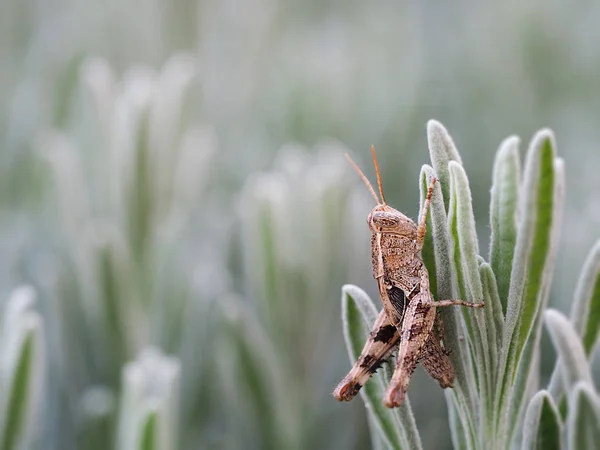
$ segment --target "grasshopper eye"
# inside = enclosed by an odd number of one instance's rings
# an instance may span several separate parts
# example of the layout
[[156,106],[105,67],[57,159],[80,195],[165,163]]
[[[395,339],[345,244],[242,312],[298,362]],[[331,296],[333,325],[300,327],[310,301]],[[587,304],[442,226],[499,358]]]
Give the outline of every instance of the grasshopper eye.
[[395,214],[388,212],[383,211],[380,211],[372,213],[371,218],[372,221],[376,226],[385,228],[394,227],[398,226],[400,222],[399,221],[399,217]]

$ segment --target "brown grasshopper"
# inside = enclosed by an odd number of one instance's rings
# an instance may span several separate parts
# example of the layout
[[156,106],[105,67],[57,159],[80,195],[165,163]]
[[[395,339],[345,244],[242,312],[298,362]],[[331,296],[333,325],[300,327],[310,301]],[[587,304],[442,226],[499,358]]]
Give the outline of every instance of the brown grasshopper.
[[420,255],[426,231],[426,217],[437,178],[431,181],[418,225],[405,215],[385,203],[378,162],[373,146],[372,153],[381,201],[368,180],[361,170],[346,153],[347,158],[367,187],[377,204],[368,216],[367,220],[371,233],[373,275],[377,283],[383,306],[360,356],[348,374],[339,384],[333,392],[334,397],[341,401],[350,401],[378,368],[398,349],[396,367],[384,398],[384,404],[389,408],[402,406],[409,383],[417,364],[421,362],[428,373],[437,380],[442,388],[452,387],[455,373],[448,357],[449,352],[443,347],[443,333],[441,321],[436,318],[436,307],[459,305],[471,307],[484,307],[483,303],[471,303],[460,300],[435,301],[430,290],[428,273]]

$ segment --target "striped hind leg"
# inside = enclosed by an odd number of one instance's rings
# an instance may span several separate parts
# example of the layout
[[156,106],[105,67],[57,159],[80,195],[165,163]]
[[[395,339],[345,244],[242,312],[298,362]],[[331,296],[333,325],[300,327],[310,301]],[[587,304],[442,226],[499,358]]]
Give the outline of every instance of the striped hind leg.
[[350,401],[359,391],[362,387],[377,370],[390,356],[397,346],[400,339],[400,336],[395,326],[391,324],[386,313],[382,310],[374,324],[371,332],[358,359],[350,371],[334,390],[333,395],[338,401]]

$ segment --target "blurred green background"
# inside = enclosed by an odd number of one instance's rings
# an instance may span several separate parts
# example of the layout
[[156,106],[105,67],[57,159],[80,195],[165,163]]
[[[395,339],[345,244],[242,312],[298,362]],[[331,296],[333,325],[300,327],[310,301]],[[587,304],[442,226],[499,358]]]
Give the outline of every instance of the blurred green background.
[[[348,150],[372,179],[369,145],[377,146],[387,201],[414,218],[418,212],[418,168],[428,160],[425,124],[430,117],[442,121],[454,138],[469,175],[482,248],[488,245],[488,204],[493,156],[501,140],[514,133],[522,137],[522,153],[535,130],[546,125],[556,131],[559,153],[566,161],[567,199],[552,306],[568,311],[578,270],[599,229],[600,155],[600,3],[559,1],[453,2],[213,0],[144,0],[89,2],[69,0],[3,0],[0,7],[0,295],[3,303],[20,284],[33,285],[44,324],[44,382],[31,418],[32,449],[136,449],[128,441],[139,425],[132,418],[147,398],[161,406],[163,449],[364,448],[370,444],[362,401],[338,405],[329,394],[350,366],[342,338],[339,307],[340,287],[350,281],[377,295],[370,271],[369,236],[365,221],[373,202],[342,156]],[[450,448],[443,393],[419,369],[409,392],[425,448]],[[547,374],[553,366],[552,355],[542,361]]]

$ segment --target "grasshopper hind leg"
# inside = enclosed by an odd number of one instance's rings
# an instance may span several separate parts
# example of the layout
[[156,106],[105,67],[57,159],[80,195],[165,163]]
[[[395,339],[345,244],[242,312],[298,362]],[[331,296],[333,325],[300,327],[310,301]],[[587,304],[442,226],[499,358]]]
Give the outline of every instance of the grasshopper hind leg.
[[442,388],[446,388],[453,387],[453,382],[455,378],[455,373],[448,356],[449,352],[441,346],[441,336],[438,330],[434,330],[430,335],[423,349],[420,361],[427,372],[431,377],[438,381]]
[[362,387],[384,362],[386,362],[397,347],[400,336],[395,326],[391,324],[386,313],[382,309],[371,331],[363,349],[358,359],[350,371],[334,390],[333,395],[338,401],[349,401],[353,399]]

